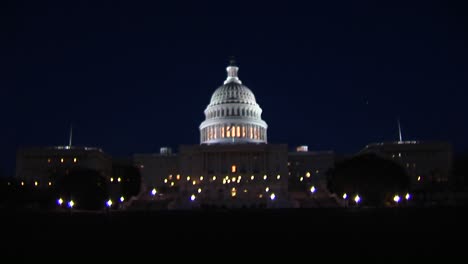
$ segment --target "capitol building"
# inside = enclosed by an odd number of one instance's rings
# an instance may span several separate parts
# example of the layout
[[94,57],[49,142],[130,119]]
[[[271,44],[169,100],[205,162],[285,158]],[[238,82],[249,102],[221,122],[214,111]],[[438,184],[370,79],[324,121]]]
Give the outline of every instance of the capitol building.
[[[223,84],[215,90],[204,112],[205,118],[199,126],[200,136],[200,145],[180,145],[177,155],[168,148],[161,148],[161,153],[143,154],[134,154],[134,161],[140,169],[147,191],[153,189],[153,195],[161,189],[177,190],[174,196],[173,208],[213,207],[218,208],[272,208],[293,206],[288,188],[288,180],[291,175],[302,181],[319,186],[319,181],[324,179],[324,171],[333,165],[333,153],[321,153],[303,152],[304,155],[288,155],[288,144],[272,144],[267,141],[268,124],[262,119],[262,109],[258,103],[252,90],[243,84],[238,75],[239,68],[232,59],[226,69],[227,76]],[[301,159],[305,157],[322,160],[318,162],[308,162],[314,166],[308,169],[297,165],[299,161],[291,163],[290,157]],[[291,171],[289,167],[303,168],[301,172]]]
[[[232,59],[226,69],[227,76],[220,86],[215,89],[204,111],[205,120],[200,120],[199,131],[200,140],[198,144],[178,146],[177,152],[168,147],[161,147],[158,153],[136,153],[129,159],[122,161],[115,159],[98,148],[73,146],[71,130],[68,146],[27,147],[18,149],[16,161],[16,177],[22,189],[28,187],[50,191],[57,184],[55,175],[67,175],[71,171],[81,169],[97,171],[109,184],[108,188],[111,198],[120,197],[122,203],[122,184],[134,179],[129,166],[141,177],[141,191],[126,203],[136,209],[181,209],[204,208],[277,208],[300,207],[305,208],[342,206],[344,201],[328,191],[327,184],[327,172],[334,168],[335,163],[346,158],[338,156],[332,150],[320,151],[310,150],[307,145],[296,146],[292,151],[287,144],[268,142],[268,126],[266,121],[262,119],[262,110],[253,92],[238,77],[239,68]],[[385,159],[392,160],[405,169],[411,183],[411,189],[416,191],[423,190],[432,184],[445,184],[449,182],[452,165],[452,146],[446,142],[403,141],[400,132],[400,140],[396,142],[382,142],[369,144],[357,154],[373,153]]]

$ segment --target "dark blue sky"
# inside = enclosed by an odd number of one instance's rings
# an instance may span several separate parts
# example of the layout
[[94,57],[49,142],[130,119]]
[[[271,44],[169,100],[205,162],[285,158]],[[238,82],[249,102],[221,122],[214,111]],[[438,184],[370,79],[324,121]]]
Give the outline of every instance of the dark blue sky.
[[96,146],[115,156],[127,156],[133,153],[158,151],[160,147],[199,143],[198,125],[204,120],[203,112],[213,92],[224,80],[229,56],[235,56],[240,67],[239,77],[254,93],[263,111],[263,118],[269,125],[268,135],[270,143],[287,143],[292,147],[306,143],[313,150],[334,150],[339,153],[355,153],[369,142],[397,140],[398,134],[396,119],[400,116],[404,139],[451,141],[457,151],[466,151],[468,147],[467,100],[468,23],[467,8],[460,3],[445,1],[327,1],[274,2],[270,1],[202,1],[159,3],[155,1],[98,1],[8,1],[1,4],[0,79],[0,115],[3,125],[0,131],[1,167],[9,174],[13,173],[16,148],[20,146],[45,145],[62,145],[67,143],[70,123],[74,125],[74,141],[76,145]]

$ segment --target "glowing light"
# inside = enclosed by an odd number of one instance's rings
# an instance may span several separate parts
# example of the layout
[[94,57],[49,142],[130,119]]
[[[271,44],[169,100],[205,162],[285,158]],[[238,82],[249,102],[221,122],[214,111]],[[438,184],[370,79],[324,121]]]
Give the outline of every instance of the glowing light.
[[200,181],[203,181],[204,179],[204,177],[202,176],[200,176]]
[[36,180],[34,183],[35,186],[38,186],[38,182]]
[[166,179],[164,179],[164,183],[167,183],[169,181]]
[[156,195],[157,191],[154,187],[151,192],[151,193],[153,196]]
[[347,199],[347,194],[345,192],[342,197],[344,198],[342,199]]
[[408,192],[405,196],[405,199],[408,200],[412,197],[411,196]]
[[237,169],[236,165],[232,165],[231,168],[231,172],[234,173],[238,170]]
[[253,175],[249,178],[252,180],[254,180],[254,175]]
[[173,182],[171,182],[170,185],[173,186],[176,184]]
[[61,198],[60,197],[57,201],[58,206],[59,205],[62,205],[63,203],[63,199]]
[[193,185],[196,185],[196,181],[194,179],[192,182]]
[[113,182],[114,180],[114,178],[112,176],[110,179],[110,182]]
[[187,181],[190,181],[190,176],[187,176]]
[[266,187],[265,190],[265,192],[269,192],[269,187]]
[[50,187],[52,184],[52,182],[49,181],[48,184]]
[[170,174],[168,179],[171,180],[172,180],[172,174]]
[[259,194],[258,196],[259,198],[263,198],[263,194]]
[[21,181],[21,186],[24,186],[24,181]]
[[304,178],[302,177],[300,177],[299,181],[300,179],[300,182],[302,182]]
[[75,157],[73,160],[74,164],[75,163],[77,162],[77,158]]
[[275,200],[276,196],[273,192],[270,196],[271,201],[272,200]]
[[198,193],[201,193],[202,189],[200,188],[198,188],[197,192],[198,190]]
[[421,176],[418,176],[417,179],[417,181],[420,181],[421,180]]
[[361,198],[359,195],[356,195],[354,199],[355,202],[358,203],[360,202]]
[[319,172],[319,170],[316,170],[317,175]]
[[223,184],[226,184],[226,179],[223,179]]
[[267,179],[267,175],[264,175],[263,179],[266,180]]
[[244,189],[244,193],[247,193],[249,191],[246,189]]
[[69,208],[73,208],[73,207],[75,204],[73,200],[71,200],[68,202],[68,206]]
[[309,173],[311,172],[306,172],[306,177],[309,178],[311,174]]
[[121,178],[119,176],[117,180],[119,182],[121,182]]
[[178,180],[180,180],[180,175],[178,173],[176,176],[177,181]]
[[400,200],[400,196],[399,195],[395,195],[393,198],[393,199],[397,204]]
[[213,176],[212,179],[214,181],[216,181],[216,176]]
[[237,192],[236,188],[234,186],[231,190],[231,196],[234,197],[236,196]]
[[281,176],[279,175],[277,175],[277,180],[280,180]]
[[236,181],[236,177],[232,177],[232,182],[235,182]]
[[313,186],[311,186],[310,191],[312,193],[314,193],[316,190],[317,189]]
[[64,162],[64,158],[61,158],[60,161],[62,164]]
[[124,202],[125,199],[124,196],[121,196],[120,198],[120,202]]
[[191,201],[193,201],[197,198],[196,197],[193,193],[190,198]]
[[49,157],[47,161],[49,162],[47,163],[51,163],[51,159]]
[[113,203],[111,199],[109,199],[106,203],[107,207],[111,207]]

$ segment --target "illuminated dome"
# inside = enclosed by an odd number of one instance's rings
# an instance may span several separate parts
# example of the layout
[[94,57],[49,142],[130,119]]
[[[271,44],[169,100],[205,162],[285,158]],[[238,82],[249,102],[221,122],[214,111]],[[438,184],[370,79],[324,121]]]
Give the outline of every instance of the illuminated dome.
[[257,103],[254,95],[251,90],[242,84],[237,75],[238,68],[232,59],[227,69],[227,78],[224,82],[212,95],[210,103],[207,107],[204,112],[206,120],[200,124],[200,140],[201,144],[217,144],[221,143],[225,144],[248,143],[267,143],[267,123],[261,119],[262,110]]

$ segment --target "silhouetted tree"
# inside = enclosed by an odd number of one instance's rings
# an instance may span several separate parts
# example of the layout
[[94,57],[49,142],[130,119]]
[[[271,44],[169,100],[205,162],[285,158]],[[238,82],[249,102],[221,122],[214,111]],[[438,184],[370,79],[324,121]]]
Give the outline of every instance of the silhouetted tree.
[[403,194],[408,191],[409,185],[409,177],[403,168],[395,162],[380,157],[374,154],[363,154],[337,163],[334,169],[329,172],[328,187],[330,191],[339,194],[347,193],[349,195],[359,194],[362,198],[364,203],[370,205],[381,205],[396,193]]
[[466,154],[457,155],[454,159],[453,166],[453,172],[454,184],[456,188],[460,189],[464,189],[468,188],[468,154],[464,153]]
[[74,200],[77,208],[94,210],[103,208],[105,204],[105,200],[109,197],[107,186],[107,182],[104,176],[98,171],[90,169],[76,169],[68,171],[70,172],[53,176],[57,179],[57,192],[61,197]]

